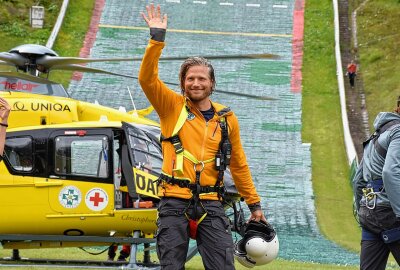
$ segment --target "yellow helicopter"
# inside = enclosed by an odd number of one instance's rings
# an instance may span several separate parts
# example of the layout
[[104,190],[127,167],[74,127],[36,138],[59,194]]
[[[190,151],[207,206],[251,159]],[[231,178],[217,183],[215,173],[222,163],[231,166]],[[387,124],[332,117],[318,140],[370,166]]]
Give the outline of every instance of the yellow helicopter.
[[[0,163],[0,211],[2,218],[0,224],[0,240],[3,248],[16,250],[21,249],[96,246],[104,246],[114,243],[147,244],[155,242],[154,235],[156,230],[157,206],[158,201],[156,180],[161,172],[162,159],[158,123],[145,117],[152,109],[127,112],[99,105],[72,99],[61,85],[41,76],[53,70],[73,70],[129,77],[135,77],[78,65],[84,63],[106,61],[129,61],[141,59],[112,58],[104,59],[89,59],[66,57],[61,57],[51,49],[39,45],[27,44],[15,48],[7,52],[0,53],[0,64],[12,66],[17,70],[9,72],[0,72],[0,96],[6,99],[12,108],[10,116],[3,162]],[[232,204],[240,198],[228,171],[224,180],[227,191],[227,201]],[[193,249],[190,256],[195,255]],[[136,261],[130,261],[135,265]]]

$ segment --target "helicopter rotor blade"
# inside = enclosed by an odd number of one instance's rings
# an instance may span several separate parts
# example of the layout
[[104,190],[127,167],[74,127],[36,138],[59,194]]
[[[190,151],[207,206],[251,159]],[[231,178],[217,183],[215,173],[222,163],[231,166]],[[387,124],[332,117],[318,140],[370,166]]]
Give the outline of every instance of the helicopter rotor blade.
[[[226,59],[280,59],[279,55],[264,53],[266,54],[247,54],[227,55],[207,55],[201,56],[204,58],[209,60]],[[180,60],[185,60],[189,57],[185,56],[179,56],[175,57],[162,57],[159,59],[165,61]]]
[[69,65],[61,65],[53,66],[51,70],[67,70],[83,72],[99,73],[112,75],[124,77],[129,78],[138,79],[138,77],[117,73],[111,72],[105,70],[94,68],[87,67],[79,65],[75,65],[71,64]]
[[[265,54],[248,54],[228,55],[205,55],[201,57],[211,60],[224,59],[230,60],[228,59],[278,59],[282,58],[278,55],[274,54],[263,53]],[[188,56],[173,56],[169,57],[160,57],[159,61],[166,61],[181,60],[185,60],[190,57]],[[122,61],[141,61],[142,57],[138,58],[127,58]]]
[[53,69],[53,67],[58,66],[62,66],[80,64],[90,63],[97,62],[111,62],[132,61],[138,61],[142,59],[143,58],[101,58],[103,59],[95,58],[90,58],[66,57],[65,57],[44,56],[36,60],[36,64],[44,66],[47,69]]
[[15,66],[11,63],[10,63],[3,61],[0,60],[0,65]]
[[26,58],[18,54],[14,53],[5,52],[1,52],[0,55],[0,60],[10,64],[19,67],[19,68],[24,66],[27,61]]
[[[248,94],[235,92],[223,90],[215,89],[214,91],[218,93],[226,94],[231,95],[243,97],[254,98],[252,99],[263,100],[279,100],[276,98],[274,98],[266,96],[260,96]],[[178,86],[181,85],[177,83],[167,82],[164,81],[164,84]]]
[[[87,67],[79,65],[69,64],[71,65],[60,65],[54,66],[53,65],[52,70],[68,70],[84,72],[99,73],[112,75],[124,77],[129,78],[138,79],[138,77],[123,74],[111,72],[100,69]],[[215,89],[215,92],[225,94],[238,96],[251,98],[259,100],[276,100],[278,99],[266,96],[261,96],[235,92],[223,90]],[[167,82],[163,82],[166,84],[175,86],[179,86],[179,84],[177,83]]]
[[[96,62],[117,62],[124,61],[128,62],[133,61],[141,61],[143,57],[125,58],[90,58],[68,57],[48,56],[46,55],[36,60],[36,64],[44,66],[46,69],[50,69],[54,66],[62,65],[79,64],[89,63]],[[264,53],[266,54],[249,54],[227,55],[214,55],[202,56],[205,58],[210,60],[221,59],[279,59],[280,57],[279,55]],[[171,57],[161,57],[160,60],[161,61],[185,60],[189,56],[173,56]]]
[[230,95],[234,95],[238,96],[251,98],[261,100],[279,100],[276,98],[265,96],[251,95],[253,94],[240,93],[236,92],[228,91],[223,90],[215,89],[216,92]]

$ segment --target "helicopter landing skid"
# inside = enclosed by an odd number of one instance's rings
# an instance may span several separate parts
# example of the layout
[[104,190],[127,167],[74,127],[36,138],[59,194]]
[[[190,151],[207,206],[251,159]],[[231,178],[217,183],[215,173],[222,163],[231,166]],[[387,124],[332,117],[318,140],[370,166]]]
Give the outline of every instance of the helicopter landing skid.
[[[24,265],[31,267],[61,267],[65,268],[106,269],[119,267],[117,269],[130,269],[157,270],[161,269],[160,265],[155,263],[150,262],[150,244],[156,242],[156,240],[152,238],[140,238],[140,231],[135,231],[132,237],[110,237],[88,236],[71,236],[49,235],[0,235],[0,240],[3,245],[9,242],[21,241],[25,242],[44,241],[77,242],[101,242],[116,243],[120,244],[125,243],[131,244],[131,255],[128,262],[120,261],[77,260],[43,259],[38,259],[22,258],[19,253],[18,249],[12,249],[12,257],[0,258],[0,267],[14,267]],[[198,251],[197,246],[193,246],[188,249],[186,262],[193,258]],[[142,262],[138,262],[137,258],[138,244],[144,244],[144,254]]]
[[[136,260],[137,244],[132,244],[131,247],[131,253],[130,260],[128,264],[125,269],[150,269],[148,268],[142,268],[136,264]],[[186,259],[186,263],[187,262],[191,259],[197,254],[198,250],[197,246],[192,246],[194,247],[189,247]],[[145,243],[144,258],[143,263],[149,263],[150,258],[149,251],[149,244]],[[137,238],[140,234],[140,232],[139,231],[135,231],[133,235],[133,238]],[[162,268],[159,266],[155,268],[150,268],[157,270]]]
[[20,267],[39,268],[39,269],[44,267],[49,268],[55,268],[59,269],[60,267],[65,268],[71,268],[75,269],[79,268],[86,269],[135,269],[158,270],[160,269],[159,265],[155,264],[151,265],[139,264],[134,268],[130,268],[126,262],[120,262],[116,261],[112,262],[107,261],[85,260],[68,260],[46,259],[37,259],[21,258],[21,260],[16,261],[9,258],[0,258],[0,267]]
[[[142,268],[137,264],[137,260],[136,256],[137,254],[137,244],[136,243],[131,245],[131,249],[129,262],[124,269],[150,269],[148,268]],[[147,244],[147,250],[145,245],[144,256],[144,263],[149,263],[150,259],[149,249],[149,244]],[[133,236],[134,240],[135,239],[139,238],[140,234],[140,231],[134,231]],[[161,267],[159,266],[155,268],[149,268],[156,270],[161,269]]]

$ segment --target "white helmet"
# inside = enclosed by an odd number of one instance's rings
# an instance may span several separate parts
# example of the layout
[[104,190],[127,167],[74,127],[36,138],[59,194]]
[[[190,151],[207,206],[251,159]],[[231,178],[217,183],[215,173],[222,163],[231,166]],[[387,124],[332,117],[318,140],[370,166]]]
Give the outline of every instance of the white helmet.
[[270,224],[262,221],[258,222],[254,221],[250,221],[246,226],[244,235],[242,239],[235,244],[235,248],[234,253],[235,257],[239,263],[248,268],[252,268],[255,266],[263,265],[269,263],[277,257],[279,249],[279,243],[278,238],[276,232]]

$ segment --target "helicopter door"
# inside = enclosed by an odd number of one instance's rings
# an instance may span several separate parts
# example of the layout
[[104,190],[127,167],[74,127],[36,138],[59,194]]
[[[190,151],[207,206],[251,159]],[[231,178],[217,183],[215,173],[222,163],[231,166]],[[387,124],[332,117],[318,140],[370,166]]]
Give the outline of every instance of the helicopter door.
[[123,122],[123,126],[127,139],[127,144],[123,145],[122,149],[125,150],[122,154],[122,170],[124,175],[130,177],[125,177],[129,193],[132,198],[143,197],[159,198],[158,193],[157,180],[161,172],[162,162],[161,146],[155,137],[138,126],[134,126]]
[[[45,190],[36,188],[32,175],[34,155],[33,140],[32,136],[23,136],[13,137],[9,136],[6,141],[4,152],[4,159],[0,164],[1,175],[0,182],[0,209],[1,217],[0,226],[3,231],[11,226],[10,224],[23,224],[23,219],[28,216],[27,213],[34,213],[35,208],[46,208],[48,205]],[[39,192],[41,196],[36,196]]]
[[63,185],[58,187],[50,187],[50,203],[53,210],[63,213],[97,213],[112,212],[114,207],[113,198],[114,190],[112,168],[113,164],[113,160],[110,156],[111,150],[112,134],[111,130],[105,129],[90,129],[86,130],[59,130],[51,134],[51,140],[53,141],[52,156],[54,164],[50,178],[55,179],[63,179]]

